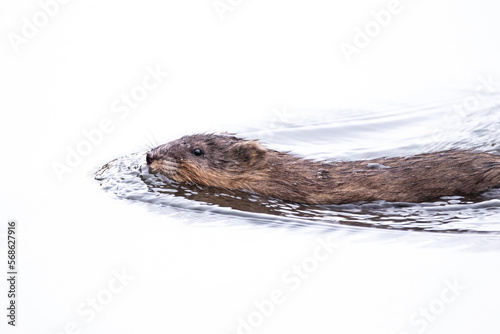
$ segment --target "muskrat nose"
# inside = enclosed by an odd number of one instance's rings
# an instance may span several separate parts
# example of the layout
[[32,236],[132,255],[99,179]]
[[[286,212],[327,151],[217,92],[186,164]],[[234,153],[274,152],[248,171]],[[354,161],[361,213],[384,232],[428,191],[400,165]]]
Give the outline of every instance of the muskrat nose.
[[150,153],[147,153],[146,157],[146,161],[149,166],[153,161],[152,156]]

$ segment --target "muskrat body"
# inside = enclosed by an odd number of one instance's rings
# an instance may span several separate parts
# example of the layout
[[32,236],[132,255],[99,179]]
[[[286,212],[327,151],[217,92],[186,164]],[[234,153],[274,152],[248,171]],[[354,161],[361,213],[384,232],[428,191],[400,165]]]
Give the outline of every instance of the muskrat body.
[[318,204],[339,204],[363,201],[420,202],[434,200],[442,196],[461,196],[480,193],[500,185],[500,156],[481,152],[453,150],[422,154],[409,157],[398,157],[356,161],[320,162],[301,158],[294,155],[265,148],[259,142],[252,140],[244,140],[230,135],[199,134],[184,137],[158,147],[148,152],[146,159],[151,171],[162,174],[169,178],[179,182],[187,182],[205,186],[249,191],[263,195],[297,203]]

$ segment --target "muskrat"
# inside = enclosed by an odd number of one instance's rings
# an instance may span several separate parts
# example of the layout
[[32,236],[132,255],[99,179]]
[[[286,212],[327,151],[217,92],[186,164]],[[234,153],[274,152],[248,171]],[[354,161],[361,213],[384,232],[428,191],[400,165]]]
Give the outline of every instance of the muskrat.
[[183,137],[155,148],[147,153],[146,161],[152,173],[159,173],[178,182],[186,182],[205,186],[248,191],[267,196],[293,202],[311,204],[339,204],[363,201],[420,202],[434,200],[444,196],[461,196],[480,193],[500,185],[500,156],[482,152],[455,150],[428,153],[407,157],[382,158],[370,160],[322,162],[302,158],[295,155],[266,148],[255,140],[245,140],[230,135],[208,134],[197,134]]

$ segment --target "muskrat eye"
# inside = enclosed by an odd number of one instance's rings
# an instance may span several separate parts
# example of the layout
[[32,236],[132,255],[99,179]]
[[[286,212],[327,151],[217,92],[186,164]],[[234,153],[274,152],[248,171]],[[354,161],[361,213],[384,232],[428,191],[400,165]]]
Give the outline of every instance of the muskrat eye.
[[191,152],[196,156],[200,156],[204,153],[203,152],[201,149],[197,148],[196,148]]

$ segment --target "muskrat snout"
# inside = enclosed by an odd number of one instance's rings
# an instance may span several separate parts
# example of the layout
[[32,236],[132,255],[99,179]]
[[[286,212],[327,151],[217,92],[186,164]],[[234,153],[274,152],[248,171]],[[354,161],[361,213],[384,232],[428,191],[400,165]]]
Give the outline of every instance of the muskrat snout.
[[149,166],[153,161],[152,155],[148,152],[146,156],[146,161]]

